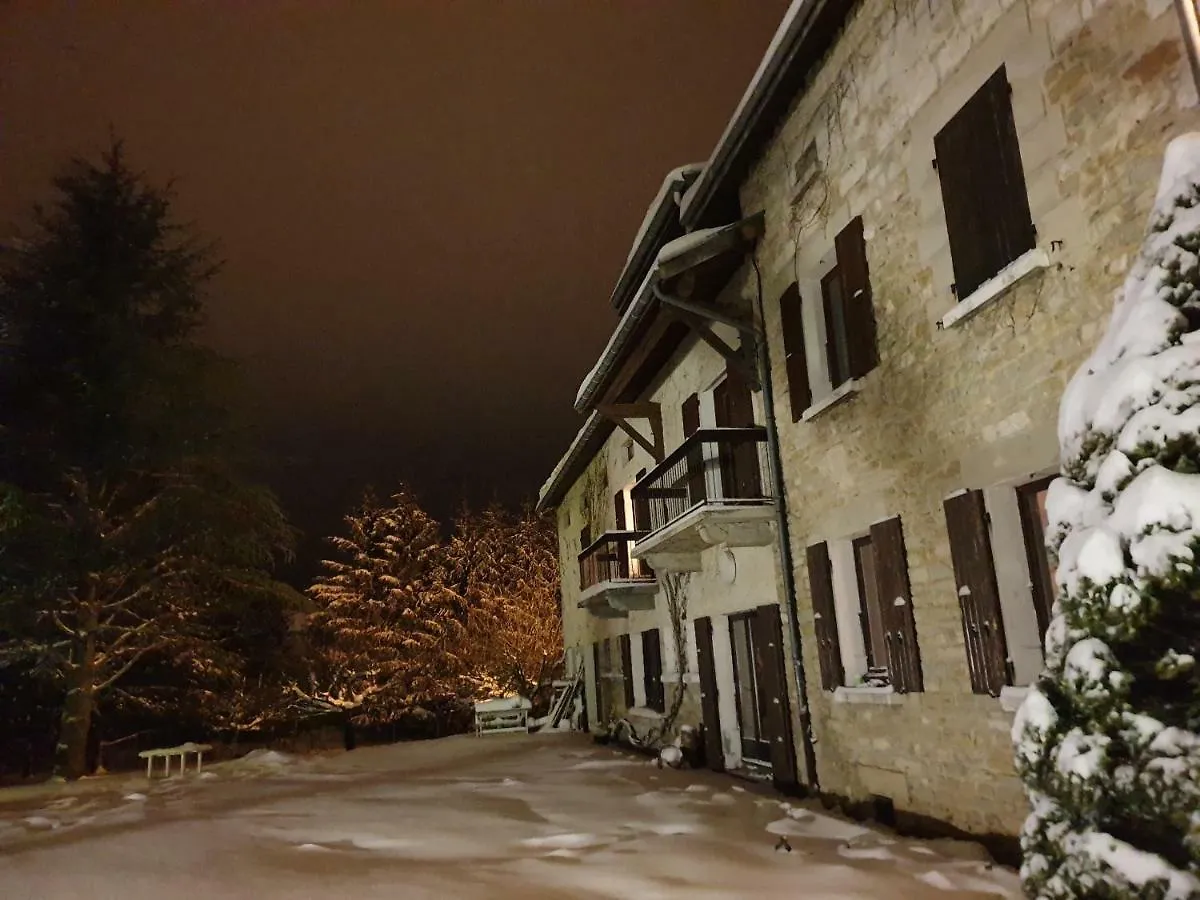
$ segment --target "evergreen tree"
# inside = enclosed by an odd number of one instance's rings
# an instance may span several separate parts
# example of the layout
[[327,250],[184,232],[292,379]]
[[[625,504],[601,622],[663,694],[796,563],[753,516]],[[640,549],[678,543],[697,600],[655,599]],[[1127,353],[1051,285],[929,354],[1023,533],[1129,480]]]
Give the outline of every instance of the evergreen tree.
[[192,686],[238,670],[239,664],[220,647],[215,623],[232,608],[251,602],[277,616],[297,595],[269,577],[273,562],[290,551],[294,536],[272,494],[243,480],[235,469],[236,423],[229,411],[230,367],[192,339],[201,321],[203,293],[216,269],[211,249],[171,218],[171,194],[153,187],[127,166],[119,143],[98,163],[75,161],[55,182],[55,203],[36,212],[34,234],[8,247],[0,261],[0,504],[0,546],[4,563],[0,581],[0,660],[52,675],[63,696],[56,771],[71,778],[84,773],[89,732],[97,703],[115,690],[132,687],[135,670],[155,657],[189,667]]
[[550,682],[561,670],[563,647],[559,587],[557,532],[546,516],[538,516],[527,508],[517,515],[493,505],[478,514],[465,509],[456,522],[455,533],[442,554],[444,582],[466,614],[467,625],[462,653],[467,692],[476,697],[514,692],[533,699],[549,693]]
[[1059,427],[1064,472],[1049,494],[1050,544],[1057,558],[1058,598],[1046,641],[1047,668],[1025,700],[1014,725],[1018,767],[1034,807],[1022,834],[1024,887],[1031,897],[1059,900],[1082,898],[1200,898],[1200,566],[1200,202],[1200,134],[1171,142],[1145,244],[1117,299],[1109,328],[1098,348],[1074,377],[1064,396]]
[[357,509],[345,517],[346,534],[328,539],[338,558],[322,561],[323,571],[309,591],[318,609],[308,624],[314,663],[308,686],[295,688],[304,703],[314,709],[345,710],[361,721],[379,721],[451,701],[456,697],[462,624],[433,574],[439,545],[438,525],[420,506],[410,491],[402,488],[385,503],[369,493]]

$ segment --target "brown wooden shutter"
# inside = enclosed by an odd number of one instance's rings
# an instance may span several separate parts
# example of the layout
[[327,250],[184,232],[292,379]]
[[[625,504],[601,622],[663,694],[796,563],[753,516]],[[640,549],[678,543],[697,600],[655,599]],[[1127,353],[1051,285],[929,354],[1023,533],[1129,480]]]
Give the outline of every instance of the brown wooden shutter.
[[876,325],[865,245],[863,222],[861,216],[852,220],[835,238],[835,249],[842,286],[850,378],[860,378],[870,371],[878,364]]
[[[640,531],[648,531],[650,527],[650,509],[648,496],[639,496],[635,494],[633,498],[634,529]],[[643,468],[638,471],[635,482],[639,482],[645,477],[647,470]]]
[[827,544],[823,542],[808,547],[806,553],[818,656],[823,690],[832,691],[844,684],[845,679],[838,633],[832,579],[831,564]]
[[615,530],[620,531],[626,530],[627,523],[626,518],[625,491],[618,491],[614,495]]
[[870,530],[875,559],[879,602],[885,625],[885,638],[888,649],[888,665],[893,687],[899,693],[923,691],[923,681],[901,521],[898,517],[874,524]]
[[[763,497],[759,467],[758,444],[750,439],[720,444],[718,451],[724,499],[757,499]],[[755,426],[752,389],[743,376],[733,366],[727,365],[725,379],[713,390],[715,423],[717,427],[746,428]]]
[[660,634],[658,629],[651,629],[642,633],[642,648],[646,705],[650,708],[661,712],[665,712],[665,689],[662,679],[662,668]]
[[955,279],[955,294],[962,300],[1008,264],[1036,245],[1036,232],[1032,222],[1011,101],[1011,91],[1004,66],[1000,67],[934,138],[936,164],[940,180]]
[[694,620],[694,630],[696,639],[702,720],[704,728],[704,743],[707,767],[714,771],[724,771],[724,753],[720,725],[717,683],[713,650],[712,625],[710,617],[701,617]]
[[625,705],[627,709],[633,708],[635,704],[634,683],[632,665],[631,640],[629,634],[622,634],[619,638]]
[[601,664],[601,642],[595,642],[592,647],[593,651],[593,680],[594,700],[596,716],[592,727],[598,732],[602,729],[607,712],[604,707],[602,671]]
[[1008,683],[1007,651],[983,493],[977,490],[957,494],[943,502],[951,551],[972,689],[974,693],[999,696],[1004,685]]
[[769,744],[769,756],[772,766],[772,779],[776,787],[785,791],[797,785],[796,761],[788,699],[780,607],[776,603],[756,608],[750,622],[758,698],[764,736]]
[[802,300],[797,284],[792,283],[779,299],[785,356],[785,369],[788,381],[790,403],[793,423],[799,421],[804,411],[811,405],[812,395],[807,366],[803,319]]
[[[687,455],[687,464],[688,508],[707,499],[704,468],[703,449],[698,442]],[[696,433],[700,428],[700,407],[698,394],[693,393],[684,400],[681,409],[683,432],[685,439]]]

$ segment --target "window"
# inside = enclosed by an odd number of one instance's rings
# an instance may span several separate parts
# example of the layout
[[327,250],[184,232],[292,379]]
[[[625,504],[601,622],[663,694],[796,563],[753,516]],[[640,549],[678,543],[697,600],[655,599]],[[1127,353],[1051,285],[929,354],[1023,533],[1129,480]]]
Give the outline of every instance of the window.
[[1039,627],[1039,638],[1043,638],[1048,627],[1055,594],[1055,573],[1046,544],[1047,519],[1046,500],[1049,484],[1055,479],[1051,475],[1016,488],[1025,546],[1028,559],[1034,605]]
[[642,647],[643,671],[646,704],[648,708],[665,713],[665,688],[662,678],[662,664],[660,634],[658,629],[651,629],[641,633]]
[[770,759],[770,748],[764,734],[759,693],[754,662],[754,639],[751,625],[753,613],[747,613],[729,617],[729,622],[734,675],[735,699],[741,742],[742,757],[765,762]]
[[[833,542],[840,577],[836,577],[829,543],[818,543],[806,549],[822,688],[833,691],[844,684],[891,685],[899,693],[923,691],[923,680],[901,522],[898,517],[875,523],[864,537]],[[839,615],[846,617],[847,625],[857,615],[859,628],[838,632]],[[842,638],[854,644],[862,641],[863,654],[848,644],[843,658]]]
[[[862,217],[856,217],[836,236],[831,258],[817,279],[802,292],[796,284],[791,285],[780,298],[781,326],[793,421],[799,421],[807,409],[850,380],[863,377],[878,364],[876,328]],[[806,347],[806,334],[819,335],[822,324],[825,337],[823,353],[819,345]]]
[[960,302],[1036,244],[1036,234],[1031,215],[1011,101],[1011,89],[1002,65],[935,136],[935,164],[940,180],[955,281],[953,289]]

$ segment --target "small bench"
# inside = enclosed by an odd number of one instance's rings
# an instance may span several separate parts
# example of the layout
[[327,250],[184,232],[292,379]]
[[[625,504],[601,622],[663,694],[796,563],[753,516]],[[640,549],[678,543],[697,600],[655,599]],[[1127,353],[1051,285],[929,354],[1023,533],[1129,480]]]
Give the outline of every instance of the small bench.
[[528,733],[528,716],[532,705],[529,700],[523,697],[506,697],[475,703],[475,732],[478,737],[486,733],[498,733],[523,731]]
[[201,772],[203,754],[212,750],[211,745],[188,742],[176,747],[164,748],[142,751],[138,754],[140,758],[145,758],[147,762],[147,778],[153,778],[153,767],[155,759],[160,758],[164,759],[164,777],[169,777],[171,769],[171,758],[178,756],[180,760],[180,774],[186,772],[186,760],[189,753],[196,753],[196,771]]

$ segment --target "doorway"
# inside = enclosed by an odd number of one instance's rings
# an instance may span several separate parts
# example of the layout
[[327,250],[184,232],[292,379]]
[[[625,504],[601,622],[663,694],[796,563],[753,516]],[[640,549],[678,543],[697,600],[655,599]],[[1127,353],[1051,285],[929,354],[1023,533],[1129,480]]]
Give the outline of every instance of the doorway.
[[762,692],[758,683],[755,662],[755,644],[753,624],[754,611],[730,616],[729,621],[737,715],[741,741],[742,759],[766,764],[770,762],[770,745],[765,735],[763,725]]

